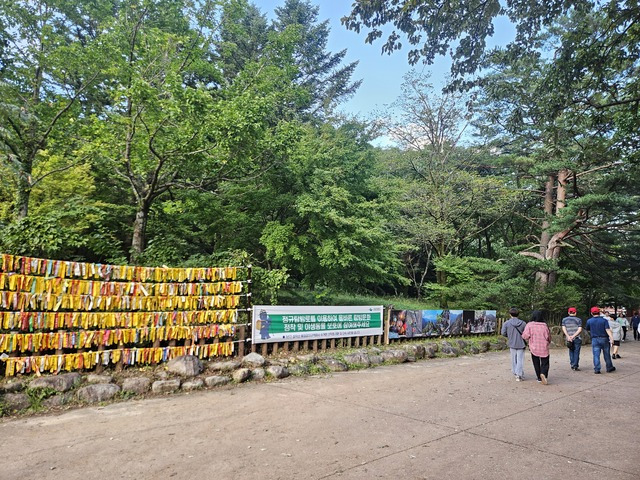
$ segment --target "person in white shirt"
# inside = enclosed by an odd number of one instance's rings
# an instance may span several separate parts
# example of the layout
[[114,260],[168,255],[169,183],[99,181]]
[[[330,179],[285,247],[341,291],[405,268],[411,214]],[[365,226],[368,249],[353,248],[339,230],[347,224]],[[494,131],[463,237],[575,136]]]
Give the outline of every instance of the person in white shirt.
[[618,352],[622,337],[622,327],[617,320],[617,314],[611,314],[608,321],[611,332],[612,330],[613,343],[611,351],[611,359],[621,358]]

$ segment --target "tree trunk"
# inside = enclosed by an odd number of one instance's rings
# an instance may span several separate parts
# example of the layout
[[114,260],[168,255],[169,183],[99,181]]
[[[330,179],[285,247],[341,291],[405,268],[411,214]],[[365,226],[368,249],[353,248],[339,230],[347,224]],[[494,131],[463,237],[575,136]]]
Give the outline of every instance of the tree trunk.
[[31,185],[29,179],[29,174],[26,172],[21,172],[18,178],[18,182],[16,196],[16,209],[17,219],[20,220],[27,218],[29,211],[29,204],[31,189]]
[[[555,174],[550,174],[545,184],[544,209],[544,217],[540,239],[539,253],[543,260],[549,260],[548,253],[548,249],[551,236],[549,229],[550,227],[550,219],[553,215],[554,195],[554,191],[556,176]],[[536,273],[536,280],[538,284],[542,289],[546,288],[549,283],[549,273],[544,271],[540,271]]]
[[131,249],[130,260],[133,264],[140,258],[146,246],[146,232],[148,217],[150,209],[150,205],[146,204],[139,206],[133,226],[133,235]]

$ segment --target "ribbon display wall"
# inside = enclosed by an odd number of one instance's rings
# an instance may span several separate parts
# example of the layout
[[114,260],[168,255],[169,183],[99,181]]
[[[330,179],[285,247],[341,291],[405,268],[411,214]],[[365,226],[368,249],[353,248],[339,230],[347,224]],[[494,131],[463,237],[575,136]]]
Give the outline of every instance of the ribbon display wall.
[[129,365],[157,363],[188,353],[204,358],[232,355],[239,313],[250,310],[250,267],[194,268],[169,268],[109,265],[43,259],[2,254],[0,258],[0,354],[5,366],[5,376],[21,373],[85,369],[111,364]]

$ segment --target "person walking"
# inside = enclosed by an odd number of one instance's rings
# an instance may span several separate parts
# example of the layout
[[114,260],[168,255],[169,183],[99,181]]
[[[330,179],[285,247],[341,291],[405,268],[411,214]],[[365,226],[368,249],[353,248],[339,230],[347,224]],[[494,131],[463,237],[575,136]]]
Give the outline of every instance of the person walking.
[[580,335],[582,331],[582,320],[576,316],[577,312],[576,307],[570,307],[568,310],[568,316],[562,319],[562,330],[565,335],[569,350],[569,357],[571,369],[575,371],[579,371],[579,362],[582,340]]
[[618,352],[621,343],[622,335],[622,327],[618,321],[616,314],[611,314],[609,321],[608,319],[610,330],[611,328],[612,334],[613,342],[611,350],[611,359],[621,358]]
[[586,330],[590,332],[591,336],[594,368],[594,374],[601,374],[601,363],[600,358],[601,352],[604,357],[607,372],[614,372],[616,369],[612,362],[610,354],[610,347],[613,343],[613,337],[611,329],[608,322],[604,317],[600,316],[600,311],[599,307],[595,306],[590,309],[592,317],[587,320],[586,325]]
[[550,362],[549,345],[551,341],[551,337],[549,329],[546,323],[545,313],[541,310],[533,310],[531,317],[531,321],[527,323],[522,335],[523,339],[528,342],[534,368],[538,382],[547,385],[548,381],[549,366]]
[[631,320],[631,325],[633,332],[634,336],[634,340],[638,341],[639,339],[640,341],[640,331],[638,330],[640,323],[640,316],[638,311],[634,311]]
[[625,315],[622,315],[617,318],[618,323],[621,325],[622,329],[622,337],[621,341],[624,342],[626,341],[627,332],[629,325],[630,325],[628,320]]
[[511,357],[511,370],[515,377],[516,381],[522,381],[524,378],[524,371],[523,367],[524,357],[524,353],[526,345],[522,337],[522,334],[526,326],[525,322],[518,318],[519,312],[518,308],[513,307],[509,310],[510,318],[502,325],[501,334],[508,338],[507,342],[510,349]]

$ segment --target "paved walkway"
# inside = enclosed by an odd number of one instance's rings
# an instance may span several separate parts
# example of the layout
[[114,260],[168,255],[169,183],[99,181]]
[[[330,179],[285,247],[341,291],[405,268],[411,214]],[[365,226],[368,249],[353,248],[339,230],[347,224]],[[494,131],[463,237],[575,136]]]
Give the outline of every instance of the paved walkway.
[[546,387],[531,379],[533,370],[527,357],[525,382],[516,382],[510,372],[509,352],[495,352],[475,356],[433,360],[318,377],[292,378],[277,382],[242,386],[71,411],[62,414],[0,421],[0,477],[4,480],[22,479],[262,479],[526,479],[635,480],[640,478],[640,342],[623,342],[616,373],[593,375],[590,345],[582,349],[581,372],[570,371],[567,349],[552,349],[550,383]]

